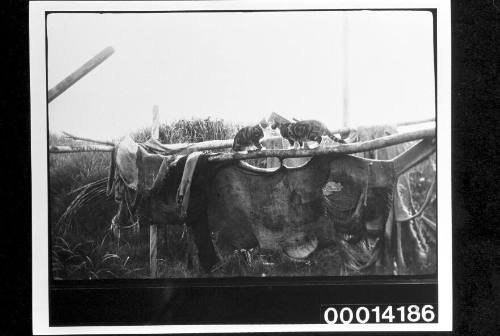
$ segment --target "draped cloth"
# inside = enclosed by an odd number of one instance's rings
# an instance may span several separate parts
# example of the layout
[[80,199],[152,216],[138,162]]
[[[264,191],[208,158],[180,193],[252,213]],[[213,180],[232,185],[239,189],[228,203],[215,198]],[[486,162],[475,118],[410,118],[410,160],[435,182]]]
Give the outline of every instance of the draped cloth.
[[[127,137],[119,143],[116,149],[116,165],[118,170],[118,174],[127,187],[137,191],[141,188],[139,178],[141,174],[140,169],[146,169],[146,167],[140,167],[137,161],[141,155],[147,155],[161,150],[164,155],[168,152],[167,147],[169,147],[170,153],[184,151],[191,145],[187,144],[161,145],[164,147],[155,147],[156,140],[151,140],[145,143],[138,144],[129,137]],[[198,151],[187,154],[186,164],[184,167],[182,178],[177,191],[177,204],[179,217],[183,219],[187,218],[187,211],[189,203],[191,184],[198,160],[203,152]],[[178,158],[186,155],[174,155]],[[174,154],[164,156],[166,157],[173,157]],[[172,160],[173,165],[179,160]]]
[[187,211],[189,203],[190,189],[194,172],[199,158],[202,152],[194,152],[189,154],[187,158],[186,163],[184,167],[182,178],[177,192],[177,204],[180,218],[184,220],[187,216]]

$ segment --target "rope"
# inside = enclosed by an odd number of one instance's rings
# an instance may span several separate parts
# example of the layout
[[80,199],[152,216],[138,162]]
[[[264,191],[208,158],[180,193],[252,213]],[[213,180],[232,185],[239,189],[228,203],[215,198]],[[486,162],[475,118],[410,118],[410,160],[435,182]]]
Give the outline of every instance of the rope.
[[435,175],[430,187],[429,187],[426,197],[422,206],[415,214],[410,216],[406,218],[396,218],[396,221],[401,222],[406,222],[416,218],[417,217],[421,216],[423,212],[429,204],[432,197],[432,192],[435,186],[436,180],[436,175]]

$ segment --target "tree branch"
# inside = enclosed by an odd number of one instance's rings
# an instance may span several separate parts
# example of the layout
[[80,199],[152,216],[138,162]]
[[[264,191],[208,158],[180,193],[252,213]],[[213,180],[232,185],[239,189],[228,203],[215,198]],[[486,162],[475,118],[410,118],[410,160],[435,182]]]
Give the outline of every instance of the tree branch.
[[221,153],[212,155],[207,159],[210,161],[220,162],[234,160],[241,160],[261,158],[272,157],[276,157],[280,159],[295,157],[310,157],[323,155],[346,154],[352,154],[381,148],[402,143],[435,136],[435,127],[426,129],[403,133],[400,133],[383,137],[368,141],[349,144],[344,144],[333,147],[311,149],[299,149],[281,150],[283,149],[258,151],[247,153]]
[[77,140],[85,141],[99,144],[111,146],[115,146],[113,142],[98,140],[96,140],[88,138],[76,136],[66,132],[62,132],[64,135],[72,139]]
[[50,146],[49,148],[49,152],[52,153],[58,154],[63,153],[68,153],[89,152],[110,152],[113,150],[113,146],[99,146],[95,145],[97,146]]

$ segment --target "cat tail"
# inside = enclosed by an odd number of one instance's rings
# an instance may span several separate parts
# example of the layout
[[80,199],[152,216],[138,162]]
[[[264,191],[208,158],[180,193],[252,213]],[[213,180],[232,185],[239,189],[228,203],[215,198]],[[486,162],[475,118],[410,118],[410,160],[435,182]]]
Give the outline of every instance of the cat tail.
[[329,137],[334,141],[342,144],[343,144],[347,143],[342,139],[338,137],[329,130],[327,128],[326,132]]

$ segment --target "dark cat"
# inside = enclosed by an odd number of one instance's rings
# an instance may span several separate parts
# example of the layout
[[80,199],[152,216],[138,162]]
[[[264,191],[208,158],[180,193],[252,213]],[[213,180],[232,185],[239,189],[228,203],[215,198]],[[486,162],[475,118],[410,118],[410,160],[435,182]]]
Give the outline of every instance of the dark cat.
[[299,143],[300,147],[303,147],[303,142],[310,141],[316,141],[319,145],[322,140],[322,136],[325,135],[329,137],[336,142],[341,143],[345,143],[345,141],[336,137],[335,135],[328,130],[324,124],[316,120],[303,120],[292,123],[279,123],[275,122],[271,127],[273,129],[279,128],[282,137],[288,140],[291,146],[294,146],[295,141]]
[[256,125],[254,126],[248,126],[243,128],[239,130],[234,138],[233,147],[232,146],[233,151],[244,151],[248,147],[252,145],[256,146],[258,150],[262,150],[262,146],[259,141],[259,140],[263,138],[264,134],[262,129],[260,125]]

